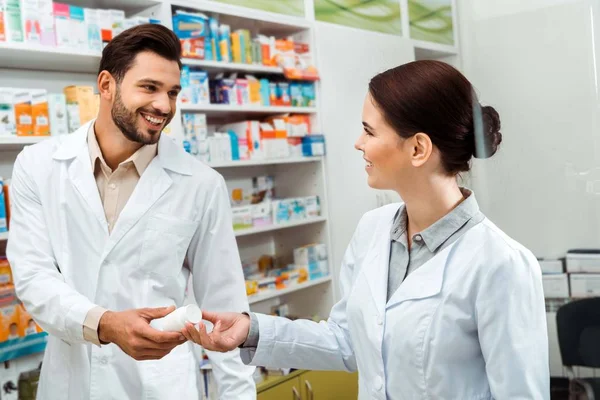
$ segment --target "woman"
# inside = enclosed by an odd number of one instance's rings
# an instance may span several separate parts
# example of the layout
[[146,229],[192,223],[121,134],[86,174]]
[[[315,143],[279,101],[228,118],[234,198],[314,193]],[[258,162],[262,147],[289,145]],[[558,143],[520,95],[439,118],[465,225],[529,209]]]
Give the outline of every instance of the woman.
[[472,192],[457,185],[457,175],[470,169],[470,158],[493,156],[501,140],[499,115],[491,106],[480,107],[468,80],[450,65],[434,61],[419,61],[400,66],[377,75],[371,80],[363,109],[363,131],[355,146],[364,156],[369,185],[374,188],[396,190],[405,203],[389,205],[366,213],[360,221],[344,257],[340,279],[342,298],[333,308],[327,322],[293,321],[267,315],[205,312],[204,318],[216,325],[210,335],[201,323],[199,331],[190,325],[183,332],[186,337],[210,350],[227,351],[241,345],[244,361],[257,365],[306,369],[359,371],[359,399],[549,399],[549,364],[544,302],[539,265],[531,252],[507,236],[483,215]]

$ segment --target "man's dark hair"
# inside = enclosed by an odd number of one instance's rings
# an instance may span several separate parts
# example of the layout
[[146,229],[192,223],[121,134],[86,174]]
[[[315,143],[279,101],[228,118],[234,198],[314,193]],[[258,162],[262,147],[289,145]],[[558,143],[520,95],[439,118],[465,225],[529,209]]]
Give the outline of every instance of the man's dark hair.
[[156,24],[143,24],[128,29],[124,31],[111,40],[103,50],[99,68],[98,74],[104,70],[108,71],[115,79],[117,82],[121,82],[125,74],[131,67],[137,55],[141,52],[150,51],[168,60],[176,61],[181,71],[181,48],[179,39],[171,30],[162,25]]

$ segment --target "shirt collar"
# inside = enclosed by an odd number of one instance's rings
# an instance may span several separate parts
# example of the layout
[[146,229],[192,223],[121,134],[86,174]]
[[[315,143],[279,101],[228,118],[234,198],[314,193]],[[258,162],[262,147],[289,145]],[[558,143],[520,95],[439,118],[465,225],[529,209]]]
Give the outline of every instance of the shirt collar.
[[[470,220],[480,212],[477,201],[473,192],[465,188],[460,188],[465,199],[449,213],[421,232],[419,234],[430,251],[434,252],[455,233]],[[400,240],[406,235],[408,218],[405,205],[402,205],[396,214],[392,227],[391,236],[393,240],[405,243],[406,239]]]
[[[132,162],[136,169],[140,177],[157,154],[157,144],[152,144],[150,145],[144,145],[131,156],[120,164],[121,165]],[[94,124],[91,124],[88,130],[87,138],[90,156],[94,172],[98,166],[98,160],[101,167],[105,172],[112,172],[106,163],[104,159],[95,134]]]

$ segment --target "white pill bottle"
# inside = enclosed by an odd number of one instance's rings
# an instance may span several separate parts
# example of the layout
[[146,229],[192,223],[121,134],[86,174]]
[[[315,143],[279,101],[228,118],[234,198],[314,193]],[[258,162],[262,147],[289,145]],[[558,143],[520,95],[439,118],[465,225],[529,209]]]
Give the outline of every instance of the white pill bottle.
[[179,332],[189,323],[194,325],[199,323],[202,319],[202,313],[199,307],[193,303],[189,305],[178,308],[164,317],[151,321],[151,326],[158,330],[168,332]]

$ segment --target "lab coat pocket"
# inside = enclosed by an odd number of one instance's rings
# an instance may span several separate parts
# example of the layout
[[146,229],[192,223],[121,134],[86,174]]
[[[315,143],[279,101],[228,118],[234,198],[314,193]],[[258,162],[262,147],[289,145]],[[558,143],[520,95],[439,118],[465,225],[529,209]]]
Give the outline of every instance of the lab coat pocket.
[[140,258],[140,268],[144,271],[149,273],[167,277],[174,277],[178,275],[182,267],[188,247],[198,225],[196,222],[165,215],[155,215],[148,218],[142,244]]
[[145,399],[150,400],[179,399],[198,399],[198,391],[196,383],[196,364],[194,355],[190,350],[188,343],[176,347],[170,354],[159,360],[147,361],[142,362],[145,372],[144,377]]

